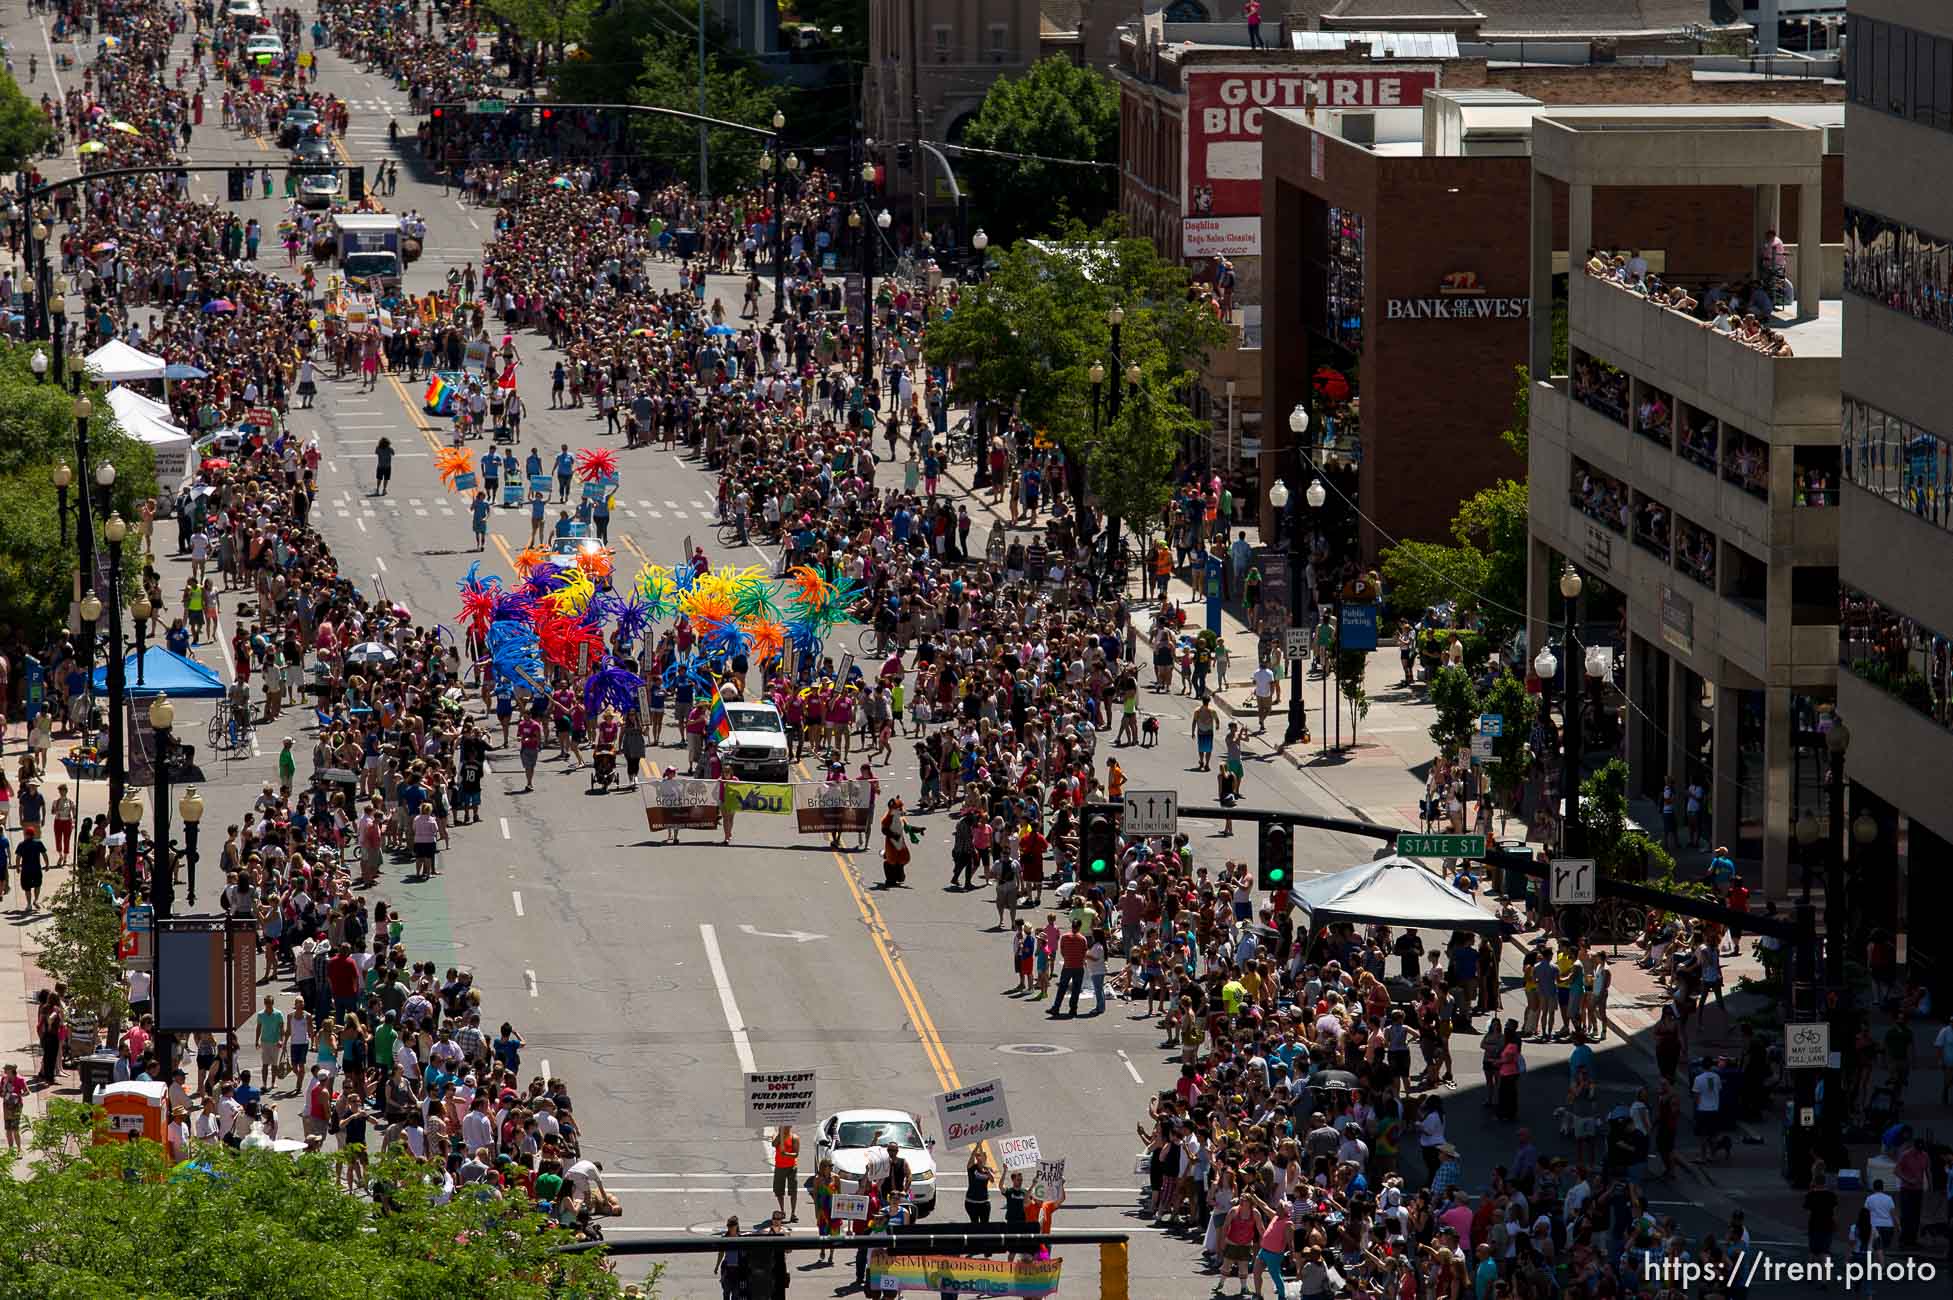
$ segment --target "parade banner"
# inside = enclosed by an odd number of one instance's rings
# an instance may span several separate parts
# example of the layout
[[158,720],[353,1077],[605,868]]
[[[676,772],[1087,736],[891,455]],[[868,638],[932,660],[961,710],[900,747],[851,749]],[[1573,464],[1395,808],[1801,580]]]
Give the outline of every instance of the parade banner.
[[998,1259],[940,1255],[895,1255],[877,1249],[869,1258],[869,1290],[885,1291],[923,1291],[946,1295],[958,1293],[1000,1297],[1031,1297],[1048,1295],[1059,1287],[1062,1259]]
[[935,1108],[946,1146],[951,1150],[967,1148],[1010,1134],[1011,1126],[1001,1077],[935,1095]]
[[857,779],[819,784],[802,784],[794,787],[793,807],[799,833],[866,833],[872,822],[874,798],[872,784]]
[[796,1071],[748,1073],[744,1075],[747,1126],[754,1129],[789,1124],[810,1126],[818,1122],[816,1103],[816,1079],[814,1069]]
[[649,828],[652,832],[683,828],[717,828],[721,816],[717,782],[685,778],[664,778],[640,784],[640,789]]
[[786,815],[794,810],[794,788],[786,784],[729,781],[725,784],[724,807],[729,814],[758,813],[772,815]]

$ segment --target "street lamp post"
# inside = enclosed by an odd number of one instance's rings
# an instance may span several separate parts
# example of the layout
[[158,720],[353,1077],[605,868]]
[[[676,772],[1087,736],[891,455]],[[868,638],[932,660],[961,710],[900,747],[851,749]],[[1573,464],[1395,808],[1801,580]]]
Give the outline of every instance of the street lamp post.
[[73,471],[64,461],[57,464],[51,473],[51,480],[57,495],[57,504],[60,534],[59,535],[60,546],[64,549],[67,543],[68,492],[73,479]]
[[52,282],[46,245],[50,232],[42,215],[38,215],[30,231],[34,253],[34,282],[35,290],[34,317],[29,328],[35,338],[49,338],[52,332],[49,327],[49,299],[51,295]]
[[185,854],[187,865],[187,903],[194,908],[196,901],[196,870],[199,856],[198,841],[201,817],[204,811],[204,803],[196,787],[190,785],[179,802],[178,811],[183,823],[186,843]]
[[[123,805],[127,768],[124,716],[127,684],[123,654],[121,608],[121,546],[127,534],[127,526],[118,513],[111,513],[102,528],[109,550],[109,575],[110,589],[106,606],[109,616],[109,660],[107,666],[109,697],[109,806],[119,811]],[[132,892],[135,881],[134,828],[124,816],[124,828],[130,839],[127,855],[126,881]],[[105,463],[101,469],[112,472],[113,467]]]
[[783,158],[776,158],[780,132],[787,122],[784,114],[776,109],[772,119],[775,135],[766,152],[761,155],[760,164],[763,171],[771,174],[774,194],[774,277],[775,299],[772,321],[777,325],[786,319],[784,288],[784,268],[787,246],[785,212],[785,188],[788,174],[798,170],[800,160],[790,152]]
[[[1828,994],[1831,1049],[1842,1066],[1859,1064],[1851,1059],[1859,1020],[1854,991],[1846,988],[1845,963],[1849,942],[1845,871],[1845,769],[1852,734],[1842,718],[1834,714],[1825,738],[1828,755],[1828,788],[1829,816],[1826,836],[1823,982]],[[1817,1152],[1837,1167],[1844,1157],[1843,1126],[1849,1106],[1849,1090],[1844,1069],[1826,1069],[1823,1102]],[[1872,824],[1871,835],[1860,838],[1861,843],[1876,838],[1876,825]]]
[[130,611],[133,620],[137,653],[138,686],[145,686],[145,671],[146,639],[149,621],[155,610],[146,593],[140,590],[130,604]]
[[63,275],[53,281],[53,295],[49,304],[53,322],[52,332],[54,353],[53,368],[56,383],[61,382],[64,364],[67,330],[67,298],[71,289],[69,276]]
[[30,369],[34,375],[37,384],[45,384],[49,368],[49,363],[46,353],[37,346],[30,359],[29,364]]
[[[1793,918],[1796,932],[1787,1014],[1789,1022],[1810,1022],[1817,1017],[1817,944],[1814,909],[1811,894],[1817,846],[1824,834],[1813,812],[1807,807],[1793,825],[1793,836],[1798,846],[1802,875],[1802,895],[1794,906]],[[1802,1069],[1793,1071],[1794,1107],[1787,1143],[1787,1183],[1793,1188],[1810,1186],[1811,1164],[1815,1151],[1816,1129],[1803,1118],[1816,1104],[1816,1084],[1821,1071]]]
[[170,758],[173,742],[174,707],[165,693],[160,693],[149,703],[148,716],[155,738],[155,750],[153,766],[154,788],[154,820],[150,891],[157,918],[165,918],[173,914],[174,896],[174,875],[171,857],[169,810]]
[[1583,589],[1583,578],[1569,561],[1560,576],[1559,588],[1563,597],[1566,622],[1563,634],[1561,656],[1556,658],[1549,647],[1543,647],[1533,666],[1545,684],[1564,665],[1565,674],[1562,695],[1562,768],[1561,775],[1562,817],[1559,849],[1561,856],[1573,856],[1579,848],[1579,783],[1582,749],[1582,724],[1584,668],[1577,635],[1579,598]]

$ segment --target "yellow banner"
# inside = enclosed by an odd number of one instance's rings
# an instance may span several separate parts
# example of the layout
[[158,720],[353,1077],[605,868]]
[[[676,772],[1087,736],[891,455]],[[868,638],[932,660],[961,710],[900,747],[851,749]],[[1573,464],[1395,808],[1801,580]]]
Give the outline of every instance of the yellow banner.
[[724,806],[729,814],[758,813],[772,815],[787,815],[793,812],[793,794],[791,785],[785,784],[742,782],[726,782]]

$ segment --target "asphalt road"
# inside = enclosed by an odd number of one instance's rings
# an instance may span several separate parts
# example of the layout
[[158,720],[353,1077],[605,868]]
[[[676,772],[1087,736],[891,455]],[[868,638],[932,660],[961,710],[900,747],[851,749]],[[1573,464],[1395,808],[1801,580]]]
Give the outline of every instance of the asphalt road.
[[[1181,1296],[1199,1267],[1196,1247],[1152,1233],[1136,1216],[1135,1127],[1149,1096],[1178,1076],[1152,1025],[1116,1004],[1103,1015],[1056,1021],[1011,996],[1008,948],[986,894],[946,893],[948,824],[931,816],[905,891],[874,890],[877,861],[795,838],[789,818],[742,817],[731,848],[703,834],[676,848],[649,844],[636,795],[590,793],[586,773],[547,761],[534,793],[524,794],[512,753],[493,755],[480,826],[457,830],[440,878],[417,884],[391,878],[380,893],[405,911],[413,952],[473,968],[492,1024],[508,1018],[528,1038],[525,1069],[545,1068],[568,1079],[593,1153],[626,1207],[608,1235],[718,1230],[729,1213],[751,1223],[772,1209],[765,1148],[743,1121],[741,1070],[815,1068],[821,1109],[881,1105],[916,1111],[934,1134],[932,1095],[960,1084],[1002,1077],[1016,1132],[1037,1134],[1046,1156],[1066,1156],[1071,1194],[1058,1226],[1130,1229],[1133,1295]],[[422,619],[452,619],[471,541],[463,501],[443,491],[429,459],[447,424],[423,418],[415,392],[385,378],[373,394],[326,380],[315,410],[291,413],[294,428],[319,435],[324,453],[317,515],[347,573],[370,575]],[[347,160],[402,162],[395,210],[419,209],[429,221],[428,252],[407,274],[414,292],[437,288],[450,264],[476,262],[493,213],[467,209],[386,141],[389,114],[412,136],[402,93],[328,52],[321,83],[353,106]],[[704,543],[716,564],[757,564],[763,555],[717,550],[708,514],[714,480],[690,460],[647,449],[622,452],[622,491],[612,526],[621,570],[678,558],[687,536]],[[1144,708],[1163,717],[1159,748],[1119,750],[1133,789],[1175,789],[1186,803],[1212,800],[1211,777],[1193,773],[1186,698],[1148,695]],[[548,451],[606,444],[600,420],[548,408],[546,338],[520,339],[529,442]],[[207,826],[215,836],[270,776],[282,731],[269,729],[252,757],[207,761]],[[1243,802],[1333,816],[1346,812],[1285,761],[1250,762]],[[1473,1088],[1458,1092],[1453,1128],[1476,1184],[1513,1143],[1482,1119]],[[1298,869],[1311,874],[1368,860],[1375,841],[1306,833],[1297,842]],[[1534,1049],[1529,1104],[1537,1132],[1550,1134],[1560,1049]],[[193,151],[199,159],[278,158],[216,126],[212,111]],[[502,573],[528,533],[518,512],[497,512],[485,569]],[[1190,823],[1198,855],[1212,863],[1253,854],[1252,834],[1218,839],[1218,825]],[[674,1260],[667,1294],[692,1294],[707,1283],[709,1255]],[[373,445],[385,435],[400,449],[390,495],[373,497]],[[1065,1292],[1090,1295],[1098,1272],[1094,1250],[1067,1257]],[[962,1154],[938,1149],[948,1219],[960,1198]],[[914,764],[899,748],[885,791],[915,796]],[[38,30],[17,11],[5,24],[18,52],[39,43]],[[1630,1087],[1626,1066],[1612,1049],[1601,1052],[1605,1086]],[[277,200],[237,205],[271,230],[282,214]],[[846,1267],[801,1274],[801,1286],[846,1283]],[[302,754],[309,747],[298,715],[287,715]],[[187,707],[179,715],[199,730],[206,714]],[[738,303],[738,281],[728,278],[719,296]],[[182,586],[165,558],[164,590]]]

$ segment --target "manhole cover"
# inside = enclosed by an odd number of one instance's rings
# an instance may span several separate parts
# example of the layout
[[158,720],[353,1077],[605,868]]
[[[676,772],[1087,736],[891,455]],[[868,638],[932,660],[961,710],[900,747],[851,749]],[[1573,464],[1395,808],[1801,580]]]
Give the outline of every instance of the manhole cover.
[[1008,1054],[1029,1055],[1051,1055],[1068,1054],[1074,1050],[1069,1047],[1052,1044],[1033,1043],[1003,1044],[997,1050]]

